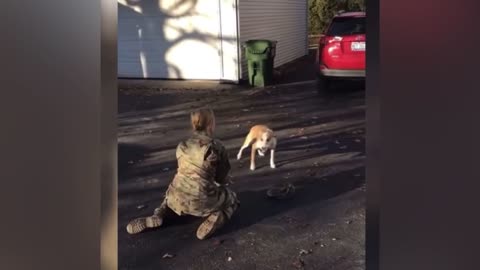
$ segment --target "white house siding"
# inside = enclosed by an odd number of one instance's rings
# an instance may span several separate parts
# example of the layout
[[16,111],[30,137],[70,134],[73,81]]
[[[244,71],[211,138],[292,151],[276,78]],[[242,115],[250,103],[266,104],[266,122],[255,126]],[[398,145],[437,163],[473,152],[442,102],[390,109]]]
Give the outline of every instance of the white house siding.
[[[239,0],[239,17],[240,39],[241,43],[251,39],[268,39],[278,41],[274,67],[282,65],[305,55],[308,54],[307,35],[307,0]],[[241,51],[241,69],[244,79],[247,71],[243,49]]]
[[136,1],[118,0],[118,76],[129,78],[201,79],[214,80],[238,80],[238,47],[235,0],[144,0]]

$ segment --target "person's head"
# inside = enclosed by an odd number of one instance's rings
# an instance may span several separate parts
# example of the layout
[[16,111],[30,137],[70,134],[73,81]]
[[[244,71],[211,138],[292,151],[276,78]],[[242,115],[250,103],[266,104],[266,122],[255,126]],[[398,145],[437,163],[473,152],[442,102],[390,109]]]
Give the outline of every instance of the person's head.
[[194,131],[201,131],[205,132],[210,135],[213,135],[213,133],[215,129],[215,118],[213,110],[209,108],[202,108],[204,109],[199,109],[192,112],[191,115],[191,121],[192,127]]

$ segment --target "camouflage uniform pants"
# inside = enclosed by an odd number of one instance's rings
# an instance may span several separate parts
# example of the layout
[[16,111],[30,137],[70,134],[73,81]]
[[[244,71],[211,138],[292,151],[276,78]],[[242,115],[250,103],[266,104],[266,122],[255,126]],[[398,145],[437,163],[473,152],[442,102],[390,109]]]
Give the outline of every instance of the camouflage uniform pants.
[[[230,220],[233,214],[237,209],[240,204],[240,203],[235,192],[227,188],[226,189],[226,198],[221,208],[218,209],[218,210],[204,216],[202,217],[207,217],[212,214],[214,213],[221,212],[227,220]],[[166,197],[165,198],[159,207],[158,207],[154,210],[154,214],[163,218],[165,215],[169,210],[172,212],[170,208],[168,207]]]

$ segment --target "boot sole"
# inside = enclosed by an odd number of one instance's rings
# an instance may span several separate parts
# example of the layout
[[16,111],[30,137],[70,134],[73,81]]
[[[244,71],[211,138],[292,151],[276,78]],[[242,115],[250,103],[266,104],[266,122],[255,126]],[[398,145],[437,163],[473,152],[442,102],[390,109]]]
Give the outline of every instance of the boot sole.
[[126,229],[129,234],[137,234],[144,231],[145,229],[149,228],[153,228],[160,227],[164,221],[160,218],[155,216],[151,216],[137,222],[128,224]]
[[146,227],[149,228],[153,228],[160,227],[162,224],[163,223],[163,219],[159,217],[153,216],[151,217],[147,217],[146,220]]
[[145,220],[142,222],[138,221],[136,222],[132,222],[127,225],[126,229],[129,234],[137,234],[145,230],[146,228],[146,224]]
[[218,224],[222,222],[220,219],[221,219],[221,215],[219,214],[217,215],[211,215],[198,227],[196,235],[199,240],[203,240],[211,236],[222,224]]

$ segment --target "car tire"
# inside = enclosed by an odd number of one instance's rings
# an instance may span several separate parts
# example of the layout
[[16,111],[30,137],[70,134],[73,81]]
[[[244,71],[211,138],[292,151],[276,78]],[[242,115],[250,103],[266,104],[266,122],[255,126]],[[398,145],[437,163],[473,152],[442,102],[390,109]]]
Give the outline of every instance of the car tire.
[[331,80],[325,77],[321,76],[320,75],[317,79],[317,89],[320,95],[321,94],[328,94],[328,93],[330,89]]

